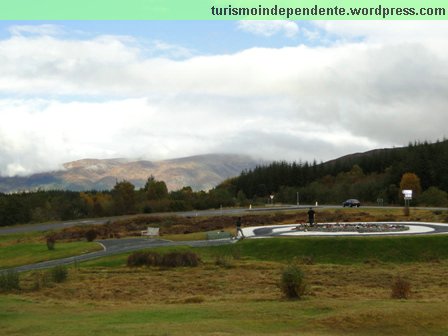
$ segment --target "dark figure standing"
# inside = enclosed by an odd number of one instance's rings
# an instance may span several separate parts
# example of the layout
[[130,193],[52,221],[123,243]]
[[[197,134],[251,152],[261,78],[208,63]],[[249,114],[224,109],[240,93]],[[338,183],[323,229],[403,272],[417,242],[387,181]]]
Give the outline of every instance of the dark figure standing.
[[315,226],[314,225],[315,219],[315,212],[310,206],[308,213],[308,221],[311,227]]
[[242,234],[241,235],[241,238],[245,238],[244,234],[241,227],[242,226],[242,222],[241,217],[238,217],[236,221],[236,238],[238,238],[238,233]]

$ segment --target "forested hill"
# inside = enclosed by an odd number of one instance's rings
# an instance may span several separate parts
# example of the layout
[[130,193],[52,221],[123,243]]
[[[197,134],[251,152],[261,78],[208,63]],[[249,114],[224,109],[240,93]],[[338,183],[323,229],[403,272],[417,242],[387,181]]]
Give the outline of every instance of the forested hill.
[[244,172],[238,177],[224,182],[221,186],[248,198],[265,197],[270,194],[275,194],[278,201],[295,203],[298,191],[301,202],[313,202],[317,200],[323,202],[338,203],[347,198],[358,198],[365,202],[377,202],[380,198],[386,203],[400,203],[400,183],[403,176],[406,172],[414,173],[420,180],[422,202],[428,194],[424,192],[437,193],[442,199],[448,190],[448,140],[432,143],[415,143],[405,147],[373,150],[368,152],[349,155],[323,163],[298,163],[276,162]]

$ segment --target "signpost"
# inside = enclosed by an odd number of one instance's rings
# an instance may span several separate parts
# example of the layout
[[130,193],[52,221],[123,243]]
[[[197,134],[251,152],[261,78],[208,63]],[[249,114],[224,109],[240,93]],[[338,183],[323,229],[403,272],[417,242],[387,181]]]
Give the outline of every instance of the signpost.
[[412,195],[413,191],[411,190],[402,190],[402,194],[404,195],[405,205],[406,206],[408,207],[410,203],[410,202],[412,199]]
[[402,193],[404,196],[405,205],[404,212],[406,216],[409,216],[410,213],[409,208],[410,201],[412,200],[412,190],[402,190]]

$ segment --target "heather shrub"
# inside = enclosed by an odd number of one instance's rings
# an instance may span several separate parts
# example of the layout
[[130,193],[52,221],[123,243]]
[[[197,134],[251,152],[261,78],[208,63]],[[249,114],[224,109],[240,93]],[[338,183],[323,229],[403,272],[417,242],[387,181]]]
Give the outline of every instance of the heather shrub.
[[48,250],[54,250],[55,246],[56,239],[55,238],[52,234],[51,236],[47,236],[46,241],[47,246]]
[[409,206],[405,206],[403,209],[403,215],[407,217],[411,216],[410,215],[410,210]]
[[38,271],[33,274],[33,278],[34,278],[32,289],[35,290],[39,290],[39,289],[48,287],[51,285],[51,281],[50,274],[47,272],[42,272]]
[[191,252],[185,252],[180,254],[182,255],[181,259],[181,265],[179,266],[195,267],[199,265],[200,261],[200,259],[195,253]]
[[68,271],[66,267],[67,266],[61,265],[53,268],[49,270],[51,277],[51,278],[54,282],[58,283],[62,283],[63,282],[67,279],[68,275]]
[[4,272],[0,272],[0,292],[7,292],[13,290],[19,290],[20,288],[20,279],[19,274],[17,271],[13,270],[8,270]]
[[400,277],[398,277],[393,280],[391,287],[391,298],[398,299],[408,299],[410,295],[411,289],[411,287],[410,282]]
[[199,262],[199,259],[196,254],[195,254],[191,252],[172,252],[164,255],[163,256],[162,261],[162,265],[160,266],[169,267],[183,267],[181,266],[193,267],[198,266]]
[[127,263],[128,267],[148,266],[171,267],[182,267],[180,266],[193,267],[198,266],[200,262],[200,258],[194,253],[190,252],[172,252],[162,255],[155,252],[135,252],[128,256]]
[[303,255],[305,256],[298,256],[293,258],[293,264],[298,265],[314,265],[315,263],[314,256],[307,256]]
[[291,264],[286,267],[283,271],[281,276],[280,287],[285,296],[290,299],[300,299],[305,293],[306,288],[305,281],[304,273],[302,271],[298,266]]
[[127,266],[131,267],[135,267],[147,265],[148,259],[148,253],[146,252],[141,252],[137,251],[129,255],[127,259]]
[[88,242],[91,242],[95,240],[97,236],[98,235],[96,230],[92,229],[89,230],[85,232],[85,237]]
[[231,268],[232,266],[231,258],[229,256],[225,255],[218,255],[215,259],[215,265],[226,268]]

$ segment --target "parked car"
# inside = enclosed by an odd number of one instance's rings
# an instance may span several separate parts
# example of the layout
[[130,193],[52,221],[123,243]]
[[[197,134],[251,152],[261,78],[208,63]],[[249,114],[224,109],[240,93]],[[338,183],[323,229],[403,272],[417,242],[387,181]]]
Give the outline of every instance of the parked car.
[[342,205],[344,206],[342,207],[360,207],[361,205],[360,201],[356,199],[349,199],[345,201],[344,201]]

